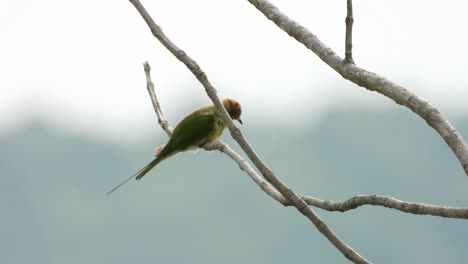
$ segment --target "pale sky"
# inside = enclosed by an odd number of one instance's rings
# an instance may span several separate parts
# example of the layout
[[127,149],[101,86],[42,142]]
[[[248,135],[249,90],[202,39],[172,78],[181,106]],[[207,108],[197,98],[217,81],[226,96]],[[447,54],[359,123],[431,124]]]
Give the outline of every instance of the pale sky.
[[[44,119],[53,126],[78,134],[95,135],[112,140],[130,140],[148,136],[155,131],[155,117],[146,90],[142,63],[147,59],[153,67],[153,77],[163,109],[174,125],[187,111],[210,102],[201,86],[191,73],[154,39],[143,20],[129,1],[104,0],[60,1],[56,0],[26,1],[1,1],[0,6],[0,31],[2,35],[0,54],[0,134],[7,132],[32,119]],[[348,82],[318,59],[316,55],[299,44],[268,20],[247,1],[191,0],[174,1],[142,0],[143,4],[168,36],[198,62],[205,71],[221,97],[233,97],[243,104],[245,122],[269,122],[300,126],[309,124],[323,112],[337,107],[347,109],[358,107],[400,108],[388,99]],[[435,105],[451,119],[467,113],[466,92],[468,85],[468,33],[468,3],[462,0],[434,1],[405,1],[361,0],[354,2],[354,58],[358,65],[384,76],[421,96]],[[288,15],[307,27],[327,45],[343,56],[346,1],[277,0],[272,2]]]

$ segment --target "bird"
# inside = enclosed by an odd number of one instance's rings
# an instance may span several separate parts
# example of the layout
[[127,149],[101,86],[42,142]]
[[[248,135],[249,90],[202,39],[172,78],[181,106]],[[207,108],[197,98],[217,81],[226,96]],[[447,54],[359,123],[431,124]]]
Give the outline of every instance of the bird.
[[[162,161],[178,153],[190,150],[194,150],[202,146],[206,143],[211,143],[217,140],[221,135],[227,125],[220,112],[214,105],[208,105],[194,111],[183,118],[174,129],[170,137],[168,142],[164,145],[156,149],[155,158],[143,168],[108,192],[107,195],[115,191],[129,180],[134,178],[138,181],[142,179],[146,174]],[[236,100],[227,98],[222,100],[223,105],[231,118],[231,119],[236,120],[243,125],[241,118],[242,110],[241,106]]]

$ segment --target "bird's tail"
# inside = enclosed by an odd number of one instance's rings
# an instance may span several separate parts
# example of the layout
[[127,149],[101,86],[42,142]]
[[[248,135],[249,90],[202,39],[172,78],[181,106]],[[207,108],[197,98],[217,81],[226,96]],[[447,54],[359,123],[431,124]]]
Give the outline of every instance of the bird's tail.
[[131,179],[135,177],[137,181],[138,180],[139,180],[145,175],[154,167],[165,158],[159,157],[158,157],[154,159],[144,167],[122,182],[107,193],[106,195],[108,195],[113,192],[119,188]]
[[138,181],[144,176],[154,167],[161,161],[163,160],[163,158],[157,157],[138,172],[135,175],[135,179]]

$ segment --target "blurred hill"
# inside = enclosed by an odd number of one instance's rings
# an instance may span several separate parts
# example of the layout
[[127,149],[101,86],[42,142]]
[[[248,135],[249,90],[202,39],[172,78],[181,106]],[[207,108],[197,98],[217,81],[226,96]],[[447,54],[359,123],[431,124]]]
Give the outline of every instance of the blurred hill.
[[[105,196],[106,192],[148,162],[155,147],[165,143],[165,134],[161,132],[152,141],[130,146],[106,143],[93,138],[63,134],[39,120],[33,120],[27,125],[0,137],[0,164],[2,179],[0,187],[0,263],[285,263],[347,263],[338,251],[303,217],[292,208],[284,208],[268,197],[227,157],[218,153],[201,151],[180,154],[162,163],[140,183],[132,181],[110,196]],[[403,109],[390,112],[362,110],[329,112],[317,123],[302,130],[286,127],[246,124],[242,129],[250,143],[285,183],[299,192],[324,199],[341,200],[359,194],[377,194],[393,196],[399,199],[462,207],[468,207],[468,180],[455,157],[440,137],[415,115]],[[346,213],[331,213],[315,209],[341,237],[364,256],[375,263],[467,263],[468,221],[404,214],[397,211],[374,207],[363,207]],[[454,120],[454,124],[466,138],[468,134],[468,119]],[[223,138],[232,146],[238,149],[226,133]]]

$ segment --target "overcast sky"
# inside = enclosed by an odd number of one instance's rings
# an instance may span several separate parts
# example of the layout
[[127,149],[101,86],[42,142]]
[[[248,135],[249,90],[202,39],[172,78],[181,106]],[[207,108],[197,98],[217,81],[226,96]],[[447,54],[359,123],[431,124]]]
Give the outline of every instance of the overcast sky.
[[[95,134],[114,139],[144,136],[155,126],[154,115],[146,90],[142,63],[147,59],[153,67],[153,76],[163,108],[173,124],[192,108],[209,103],[204,91],[192,74],[155,40],[144,22],[129,1],[104,0],[100,1],[26,1],[1,1],[0,6],[0,31],[2,35],[0,59],[0,133],[8,131],[32,119],[44,119],[59,128],[79,134]],[[243,104],[245,123],[258,121],[298,125],[310,123],[323,112],[333,108],[375,107],[392,109],[398,107],[388,99],[347,82],[318,59],[315,55],[279,29],[246,1],[192,0],[171,1],[153,0],[141,0],[149,12],[170,38],[200,64],[222,97],[234,97]],[[354,53],[356,64],[384,76],[430,101],[451,118],[468,113],[468,106],[466,102],[468,53],[468,3],[461,0],[435,1],[362,0],[354,2]],[[340,54],[344,55],[345,1],[275,0],[275,4],[285,13],[307,27],[327,45]]]

